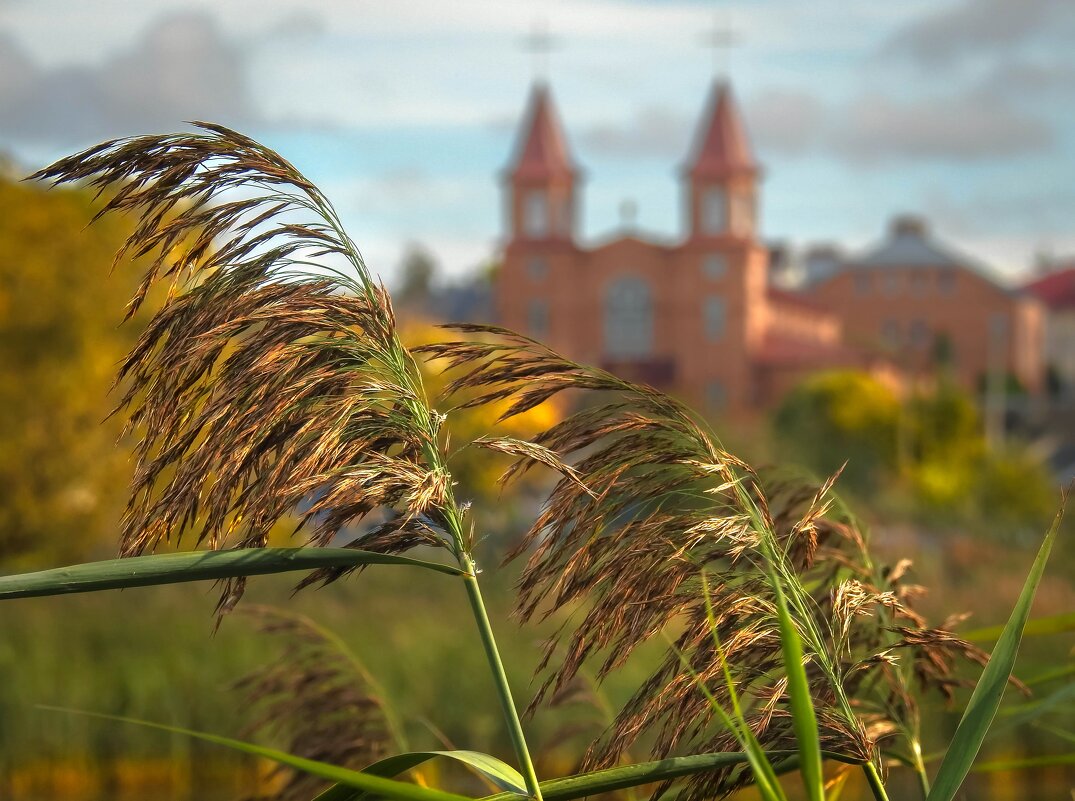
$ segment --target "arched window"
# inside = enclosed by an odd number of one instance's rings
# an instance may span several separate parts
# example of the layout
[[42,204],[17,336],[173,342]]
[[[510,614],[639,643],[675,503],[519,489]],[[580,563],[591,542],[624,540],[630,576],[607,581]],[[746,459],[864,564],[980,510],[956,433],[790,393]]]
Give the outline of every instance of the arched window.
[[547,236],[549,232],[549,217],[548,200],[544,191],[534,190],[526,192],[524,210],[524,232],[527,236],[538,238]]
[[527,311],[527,324],[528,332],[533,338],[541,339],[549,335],[549,305],[547,300],[543,299],[530,299]]
[[719,234],[724,233],[727,227],[727,206],[725,190],[721,187],[713,186],[705,189],[702,198],[702,224],[703,232],[707,234]]
[[727,259],[725,255],[721,253],[708,253],[703,259],[703,272],[708,279],[713,280],[718,280],[724,277],[727,272]]
[[727,313],[724,299],[716,294],[705,297],[703,308],[704,325],[706,338],[710,341],[719,341],[724,337]]
[[730,212],[731,222],[730,227],[733,233],[745,236],[752,234],[755,227],[755,215],[754,200],[751,194],[741,191],[732,194]]
[[628,276],[617,279],[609,285],[605,293],[604,314],[604,348],[606,355],[616,358],[633,358],[651,355],[653,347],[653,306],[651,290],[647,282],[637,276]]

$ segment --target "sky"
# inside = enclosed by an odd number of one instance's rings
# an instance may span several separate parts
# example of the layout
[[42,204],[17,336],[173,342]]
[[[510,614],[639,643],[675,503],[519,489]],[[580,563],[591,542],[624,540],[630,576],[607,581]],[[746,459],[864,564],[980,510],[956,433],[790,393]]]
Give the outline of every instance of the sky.
[[[678,173],[716,73],[730,78],[765,174],[760,203],[763,237],[799,248],[831,242],[853,252],[879,239],[895,213],[924,214],[939,237],[1014,282],[1042,255],[1075,256],[1075,31],[1075,4],[1068,0],[971,0],[691,2],[687,0],[451,0],[154,0],[0,0],[0,149],[26,170],[112,136],[180,130],[187,119],[211,120],[238,128],[280,151],[330,196],[371,267],[391,282],[406,250],[417,243],[430,250],[448,276],[462,276],[494,258],[502,235],[502,198],[497,176],[509,159],[531,82],[540,74],[549,79],[574,157],[587,172],[582,197],[582,240],[601,240],[621,229],[624,202],[637,207],[637,228],[663,239],[682,235]],[[534,31],[548,28],[553,43],[542,70],[523,44]],[[736,45],[715,52],[705,44],[713,30],[730,31]]]

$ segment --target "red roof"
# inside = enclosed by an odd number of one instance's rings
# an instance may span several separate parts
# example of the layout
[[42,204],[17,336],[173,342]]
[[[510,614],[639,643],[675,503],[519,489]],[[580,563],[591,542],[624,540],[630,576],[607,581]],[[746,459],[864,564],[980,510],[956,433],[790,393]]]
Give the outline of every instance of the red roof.
[[707,111],[697,132],[694,148],[687,167],[687,171],[692,177],[721,178],[738,173],[756,173],[758,166],[754,159],[748,137],[729,85],[719,81],[714,84],[707,107]]
[[787,367],[819,369],[852,365],[864,365],[869,363],[875,356],[866,351],[843,344],[824,344],[790,336],[770,333],[766,335],[754,358],[756,364],[769,367]]
[[800,293],[769,285],[767,292],[769,300],[776,304],[785,304],[820,314],[831,315],[831,310],[825,305],[805,296]]
[[1075,265],[1049,274],[1025,285],[1024,290],[1035,296],[1051,309],[1066,309],[1075,308]]
[[513,165],[508,169],[512,178],[535,179],[540,180],[555,177],[572,177],[575,172],[549,88],[543,84],[537,84],[532,89],[525,122],[521,130]]

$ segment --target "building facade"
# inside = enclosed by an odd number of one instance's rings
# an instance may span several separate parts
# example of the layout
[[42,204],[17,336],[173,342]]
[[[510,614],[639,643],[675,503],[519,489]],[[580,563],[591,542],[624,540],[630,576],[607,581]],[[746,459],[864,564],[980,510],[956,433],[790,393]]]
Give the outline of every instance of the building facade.
[[1038,277],[1025,285],[1025,291],[1039,300],[1047,311],[1046,329],[1045,360],[1053,378],[1054,386],[1050,389],[1055,393],[1062,393],[1069,397],[1075,392],[1075,263],[1054,265],[1048,274]]
[[1042,305],[1031,293],[1002,286],[988,276],[987,270],[970,258],[937,241],[921,218],[905,216],[894,219],[886,238],[879,245],[858,256],[844,260],[828,274],[805,286],[803,294],[839,314],[847,344],[887,352],[897,368],[907,377],[930,376],[943,369],[963,388],[972,393],[985,393],[991,380],[1004,386],[1013,383],[1032,395],[1044,390],[1045,366],[1045,322]]
[[[686,233],[678,242],[653,241],[627,231],[590,247],[579,242],[578,225],[580,169],[573,160],[548,87],[534,86],[511,162],[503,175],[507,229],[502,264],[494,282],[494,304],[499,323],[546,342],[571,357],[671,391],[710,411],[745,412],[772,404],[807,373],[837,366],[891,372],[893,343],[875,336],[877,322],[891,318],[908,327],[920,312],[888,306],[897,295],[856,293],[857,282],[845,265],[834,266],[828,279],[801,293],[771,286],[769,252],[758,236],[758,195],[761,173],[729,86],[719,81],[713,87],[681,175]],[[1004,313],[1008,340],[1004,357],[1032,374],[1023,312],[1010,305],[1017,301],[994,285],[953,266],[955,295],[936,295],[943,305],[968,303],[963,312],[940,310],[924,322],[939,331],[942,324],[952,327],[953,349],[968,375],[995,355],[975,342]]]

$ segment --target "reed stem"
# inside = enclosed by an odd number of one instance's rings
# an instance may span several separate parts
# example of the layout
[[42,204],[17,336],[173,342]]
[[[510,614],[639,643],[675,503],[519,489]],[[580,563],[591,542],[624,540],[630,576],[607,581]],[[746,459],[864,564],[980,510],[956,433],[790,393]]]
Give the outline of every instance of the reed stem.
[[889,801],[884,785],[878,772],[876,766],[872,761],[863,763],[863,770],[865,774],[871,790],[876,801]]
[[928,799],[930,792],[930,782],[921,751],[919,743],[917,741],[913,743],[913,753],[914,769],[918,778],[923,800]]
[[543,801],[535,769],[526,742],[520,719],[511,693],[506,674],[496,643],[477,579],[475,575],[473,562],[468,558],[465,560],[468,571],[464,578],[464,582],[475,620],[477,624],[489,666],[492,672],[514,750],[519,763],[529,796],[536,801]]

